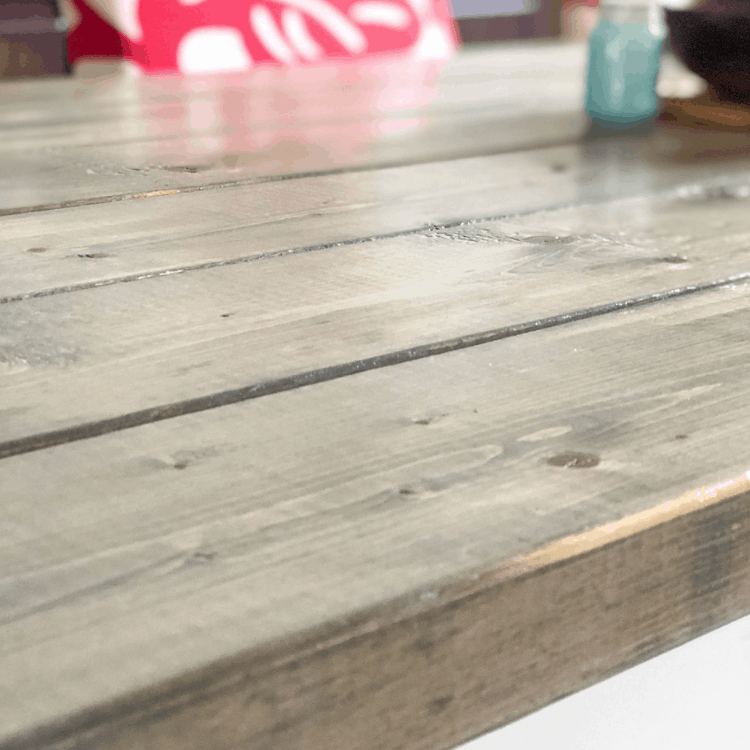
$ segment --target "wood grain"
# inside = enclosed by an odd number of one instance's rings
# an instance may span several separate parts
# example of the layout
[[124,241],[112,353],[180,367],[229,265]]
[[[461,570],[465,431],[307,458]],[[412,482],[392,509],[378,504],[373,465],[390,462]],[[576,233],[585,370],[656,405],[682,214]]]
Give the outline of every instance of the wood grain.
[[[726,487],[722,502],[687,501],[683,515],[666,508],[634,521],[632,532],[610,525],[662,505],[697,487],[741,477],[748,467],[744,436],[750,419],[747,287],[718,289],[649,309],[632,310],[1,461],[3,494],[0,566],[4,573],[1,746],[11,748],[301,748],[445,747],[524,713],[749,611],[747,484]],[[589,540],[538,551],[560,540],[602,526]]]
[[[197,398],[222,400],[221,393],[474,334],[592,308],[700,283],[750,274],[746,198],[713,200],[677,193],[668,196],[635,198],[605,204],[575,207],[506,220],[474,223],[402,237],[300,253],[32,299],[0,306],[5,345],[0,345],[0,414],[4,415],[0,454],[26,449],[16,441]],[[69,437],[42,438],[41,446]]]
[[0,85],[0,265],[0,750],[440,750],[510,720],[750,611],[750,485],[745,438],[750,421],[748,327],[750,161],[677,163],[671,135],[572,143],[581,133],[583,46],[515,44],[460,55],[445,67],[384,60],[372,65],[217,77],[136,79],[124,72],[85,79]]
[[260,255],[416,230],[423,226],[548,207],[575,200],[581,191],[577,181],[579,150],[568,147],[350,174],[211,189],[173,195],[149,196],[130,201],[92,205],[3,218],[4,240],[0,248],[0,256],[7,271],[0,281],[0,297],[19,296],[73,284],[90,283]]
[[713,165],[704,163],[675,165],[660,163],[646,144],[625,139],[428,164],[258,184],[226,185],[184,193],[141,196],[126,200],[2,218],[3,241],[0,245],[0,300],[56,291],[68,287],[112,282],[299,249],[418,231],[426,226],[453,224],[467,220],[505,216],[629,196],[669,192],[679,186],[688,197],[714,200],[722,195],[741,197],[750,182],[750,162],[739,160],[724,166],[718,176]]

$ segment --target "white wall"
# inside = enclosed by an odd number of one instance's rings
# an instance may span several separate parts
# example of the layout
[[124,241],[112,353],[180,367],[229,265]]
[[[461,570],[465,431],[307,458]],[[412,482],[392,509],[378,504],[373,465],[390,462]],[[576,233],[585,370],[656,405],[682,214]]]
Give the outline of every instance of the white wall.
[[750,750],[750,617],[745,617],[594,686],[559,701],[508,726],[460,746],[461,750]]

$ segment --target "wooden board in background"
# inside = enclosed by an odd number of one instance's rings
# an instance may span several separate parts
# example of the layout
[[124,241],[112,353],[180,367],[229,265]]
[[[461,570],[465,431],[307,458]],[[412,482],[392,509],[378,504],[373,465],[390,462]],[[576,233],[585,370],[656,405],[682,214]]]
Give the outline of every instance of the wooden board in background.
[[[361,66],[341,71],[322,69],[189,79],[181,85],[175,77],[134,79],[125,75],[86,86],[74,80],[57,87],[29,84],[23,87],[0,86],[0,122],[5,121],[0,149],[4,167],[0,182],[0,210],[17,210],[43,204],[169,189],[266,176],[358,168],[456,158],[575,140],[582,132],[582,76],[569,73],[582,67],[584,57],[578,46],[552,45],[536,50],[512,45],[507,49],[458,54],[436,81],[435,66],[391,62],[378,67]],[[37,90],[54,97],[54,113],[49,98],[23,103],[23,94]]]
[[[577,74],[585,68],[587,49],[583,44],[552,41],[545,43],[519,43],[464,49],[449,61],[413,61],[396,56],[354,63],[293,68],[267,67],[240,74],[193,76],[139,76],[117,64],[90,64],[81,67],[74,77],[60,81],[44,80],[5,82],[1,85],[0,125],[55,125],[55,116],[48,106],[54,100],[63,121],[84,122],[86,113],[118,121],[125,115],[157,116],[156,109],[195,101],[211,101],[223,96],[247,104],[258,103],[261,115],[272,101],[283,102],[284,109],[275,113],[292,116],[318,103],[319,107],[350,91],[358,96],[388,92],[388,102],[381,101],[380,111],[393,111],[413,104],[422,92],[419,84],[437,92],[424,102],[436,111],[455,111],[457,106],[480,106],[502,101],[518,111],[554,101],[567,103],[583,92],[583,83]],[[314,100],[309,96],[311,89],[317,94]],[[253,119],[260,113],[247,112]]]
[[[747,288],[724,288],[638,310],[628,311],[0,461],[4,619],[0,633],[3,750],[58,748],[259,748],[354,750],[365,747],[444,748],[747,612],[750,605],[746,482],[724,487],[725,503],[710,494],[667,506],[685,491],[739,477],[747,470],[746,428],[750,415]],[[577,540],[557,540],[607,525]]]
[[521,117],[500,122],[495,112],[485,111],[478,116],[469,114],[457,117],[455,122],[416,116],[397,119],[355,121],[270,130],[259,133],[243,132],[233,138],[196,138],[178,143],[154,140],[146,147],[125,141],[107,148],[86,147],[78,151],[54,152],[40,156],[10,155],[2,156],[5,177],[0,184],[0,209],[5,215],[83,202],[99,202],[164,190],[202,189],[207,185],[250,182],[283,176],[358,171],[436,161],[446,161],[574,142],[583,133],[583,122],[579,112],[537,117],[531,129]]

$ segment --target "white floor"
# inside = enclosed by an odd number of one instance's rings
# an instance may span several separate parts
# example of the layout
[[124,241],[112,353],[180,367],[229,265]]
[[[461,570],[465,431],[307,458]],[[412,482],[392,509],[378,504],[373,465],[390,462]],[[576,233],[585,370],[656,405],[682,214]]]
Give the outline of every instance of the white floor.
[[460,746],[459,750],[670,750],[750,750],[750,617],[746,617],[658,657],[556,703],[510,725]]

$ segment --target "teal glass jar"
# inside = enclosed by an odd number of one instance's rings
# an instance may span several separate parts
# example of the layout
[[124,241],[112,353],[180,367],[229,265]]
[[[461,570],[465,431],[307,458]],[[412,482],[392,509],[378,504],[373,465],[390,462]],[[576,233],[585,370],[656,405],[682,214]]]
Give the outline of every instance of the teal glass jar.
[[605,1],[600,4],[600,20],[590,39],[585,101],[586,112],[595,126],[623,130],[650,123],[659,112],[659,101],[655,90],[662,46],[666,31],[662,8],[656,5],[641,5],[623,0],[618,4]]

